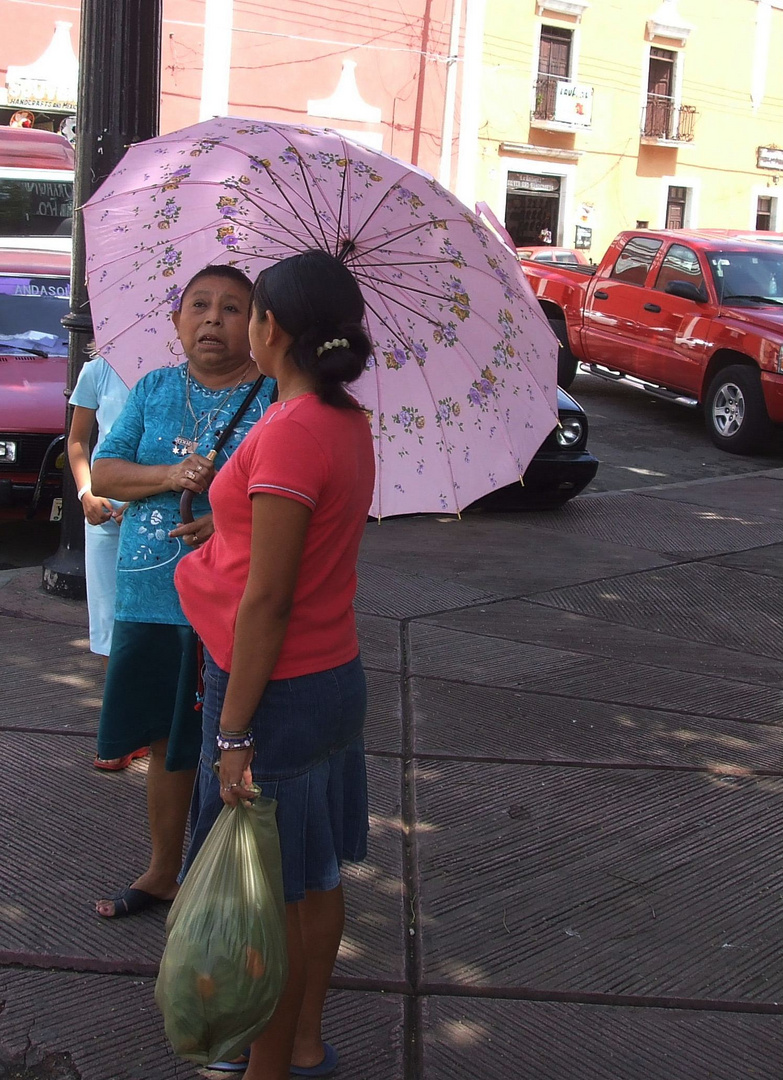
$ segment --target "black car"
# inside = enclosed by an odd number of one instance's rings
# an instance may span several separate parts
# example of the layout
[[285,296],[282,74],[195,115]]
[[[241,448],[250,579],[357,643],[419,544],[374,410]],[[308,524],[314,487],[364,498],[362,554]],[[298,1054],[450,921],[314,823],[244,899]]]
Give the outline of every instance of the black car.
[[557,509],[580,493],[593,479],[600,462],[587,451],[588,420],[583,408],[567,393],[558,387],[558,409],[560,425],[552,431],[537,452],[524,475],[524,484],[515,483],[492,492],[473,503],[469,509],[494,510],[540,510]]

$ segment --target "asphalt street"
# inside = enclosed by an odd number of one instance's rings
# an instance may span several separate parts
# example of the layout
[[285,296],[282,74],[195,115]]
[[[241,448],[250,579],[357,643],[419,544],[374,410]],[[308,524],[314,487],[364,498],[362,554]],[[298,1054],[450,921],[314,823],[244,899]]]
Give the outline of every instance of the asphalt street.
[[[783,463],[783,431],[767,456],[743,457],[726,454],[713,446],[706,434],[700,413],[649,396],[629,386],[614,384],[587,374],[579,374],[570,391],[587,412],[590,426],[589,448],[602,462],[589,492],[630,490],[695,480],[744,475],[782,467]],[[0,510],[0,569],[39,565],[47,555],[57,550],[60,529],[41,518],[29,523],[18,510],[11,514]]]

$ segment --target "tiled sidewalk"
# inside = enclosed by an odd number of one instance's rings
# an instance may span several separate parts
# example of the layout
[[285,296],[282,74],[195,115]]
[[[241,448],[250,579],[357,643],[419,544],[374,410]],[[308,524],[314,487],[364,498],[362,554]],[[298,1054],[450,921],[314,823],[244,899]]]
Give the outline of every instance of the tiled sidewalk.
[[[584,498],[559,514],[391,520],[367,527],[357,605],[371,695],[368,741],[373,831],[369,860],[346,873],[350,915],[329,1009],[327,1036],[340,1047],[343,1080],[780,1080],[783,1056],[783,666],[783,469],[754,477]],[[165,921],[159,912],[112,924],[93,915],[91,901],[109,886],[131,880],[144,858],[143,762],[116,776],[90,768],[100,693],[100,666],[87,650],[84,607],[40,594],[38,570],[0,572],[0,632],[4,661],[0,717],[4,871],[0,913],[0,1077],[58,1080],[162,1080],[210,1075],[172,1057],[151,994]]]

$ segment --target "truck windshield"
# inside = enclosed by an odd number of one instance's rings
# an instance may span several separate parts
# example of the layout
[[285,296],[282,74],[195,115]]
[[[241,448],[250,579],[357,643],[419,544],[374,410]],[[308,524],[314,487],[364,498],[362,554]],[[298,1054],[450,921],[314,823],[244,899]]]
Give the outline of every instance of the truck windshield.
[[68,336],[60,321],[69,311],[69,279],[62,277],[2,276],[0,278],[0,354],[29,353],[33,355],[54,356],[65,356],[68,352]]
[[771,249],[763,251],[731,251],[709,252],[708,258],[720,302],[731,305],[741,305],[762,303],[778,305],[783,304],[783,250],[777,251]]
[[0,237],[71,236],[73,206],[73,181],[59,181],[11,178],[0,178]]

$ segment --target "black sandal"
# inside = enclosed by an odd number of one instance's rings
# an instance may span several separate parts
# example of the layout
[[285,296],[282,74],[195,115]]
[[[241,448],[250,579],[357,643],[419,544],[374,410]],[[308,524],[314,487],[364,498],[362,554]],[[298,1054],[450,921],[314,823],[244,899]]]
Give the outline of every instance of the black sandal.
[[104,918],[123,918],[135,915],[162,904],[170,905],[172,901],[158,897],[143,890],[129,886],[116,896],[106,898],[106,902],[114,903],[114,916],[100,916]]

